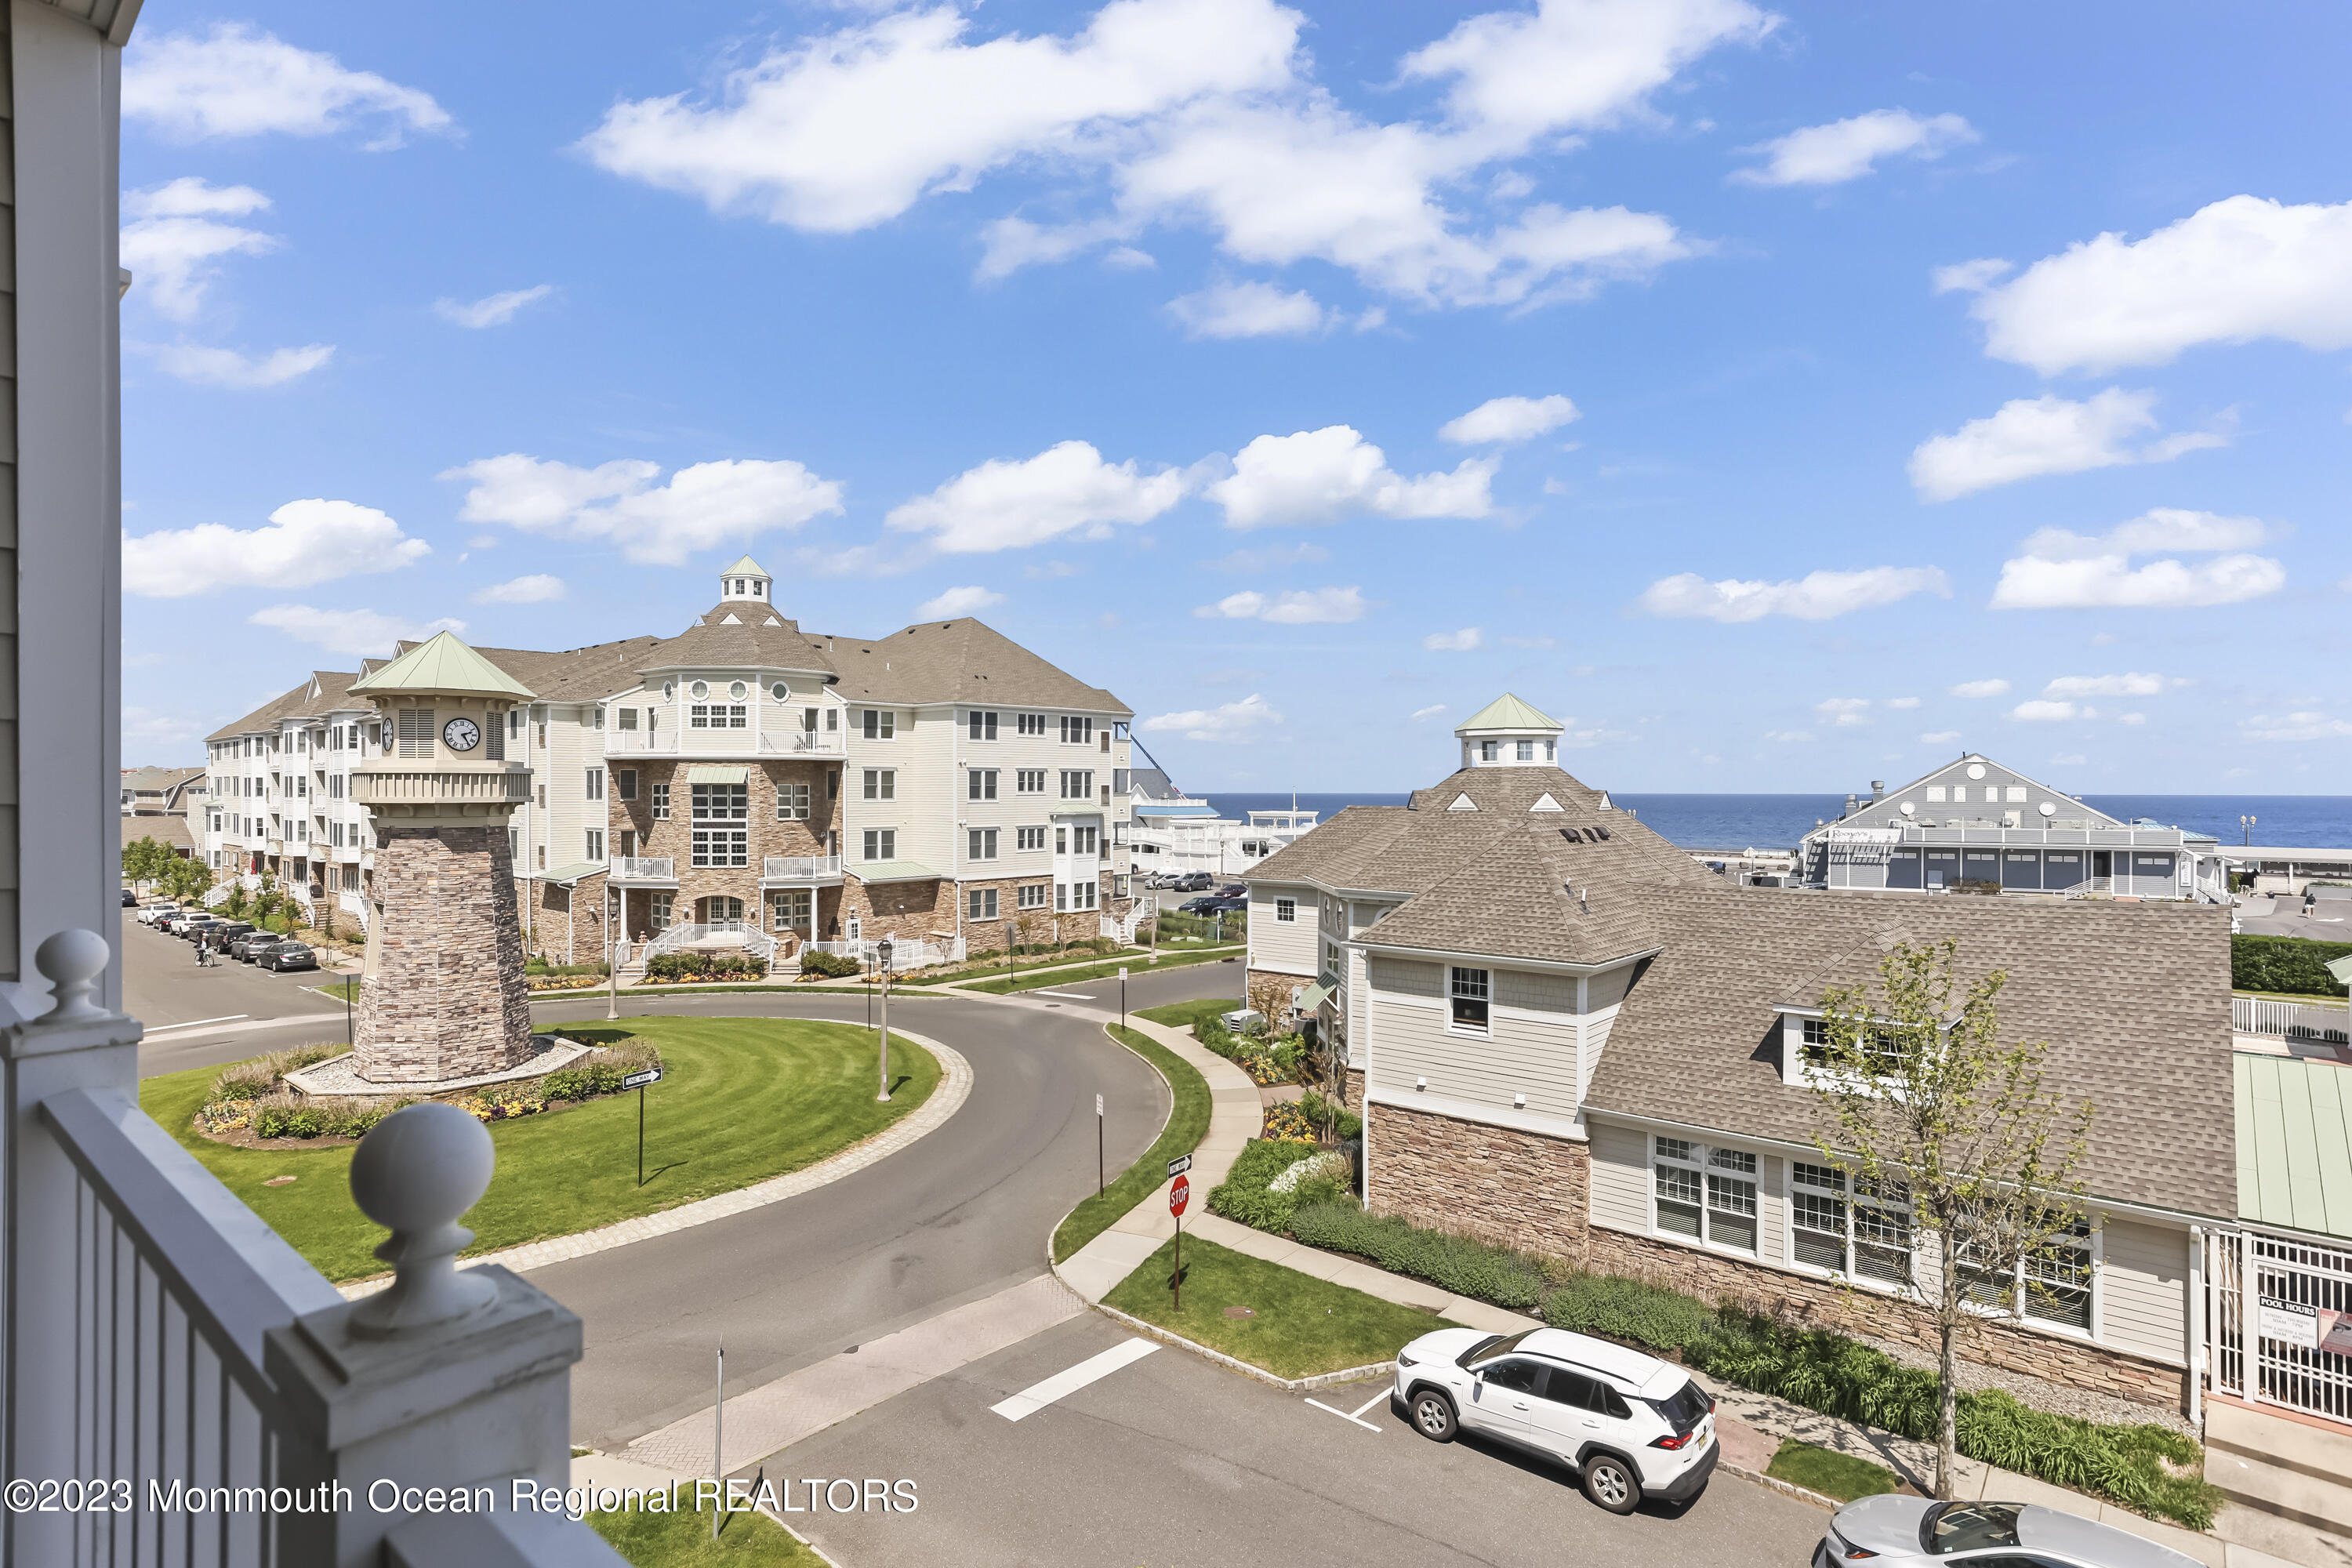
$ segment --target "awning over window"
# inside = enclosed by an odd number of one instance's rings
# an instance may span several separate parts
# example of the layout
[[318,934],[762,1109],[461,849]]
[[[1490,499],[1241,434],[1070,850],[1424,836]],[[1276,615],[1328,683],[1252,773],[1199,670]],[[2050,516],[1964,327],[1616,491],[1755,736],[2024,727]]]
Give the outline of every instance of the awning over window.
[[1329,988],[1320,984],[1308,986],[1301,995],[1297,1004],[1298,1010],[1303,1013],[1317,1012],[1332,994]]
[[724,765],[700,764],[688,767],[687,782],[690,784],[720,784],[741,785],[748,783],[748,769],[740,765]]
[[581,861],[536,874],[541,880],[569,885],[605,870],[605,864],[596,861]]
[[941,879],[942,874],[918,862],[901,859],[857,863],[849,868],[860,881],[870,884],[877,883]]

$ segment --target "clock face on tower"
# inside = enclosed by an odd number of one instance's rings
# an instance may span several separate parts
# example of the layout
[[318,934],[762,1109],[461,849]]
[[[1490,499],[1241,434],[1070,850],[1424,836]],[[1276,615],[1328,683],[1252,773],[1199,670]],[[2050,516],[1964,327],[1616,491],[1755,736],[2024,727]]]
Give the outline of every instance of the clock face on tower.
[[443,734],[446,744],[454,752],[469,752],[480,742],[481,732],[478,725],[469,719],[459,717],[451,720],[445,725]]

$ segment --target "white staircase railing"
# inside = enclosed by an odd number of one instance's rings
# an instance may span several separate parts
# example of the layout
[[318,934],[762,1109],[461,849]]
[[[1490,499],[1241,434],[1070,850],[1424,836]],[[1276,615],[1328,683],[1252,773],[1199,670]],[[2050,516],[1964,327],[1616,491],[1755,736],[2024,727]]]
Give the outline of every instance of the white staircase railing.
[[738,921],[674,924],[648,941],[634,963],[642,965],[658,955],[696,946],[714,937],[737,937],[741,946],[772,964],[778,944],[772,936],[747,921]]
[[358,892],[345,891],[337,896],[337,907],[353,917],[363,932],[368,928],[368,911],[366,900]]
[[838,876],[842,873],[842,859],[838,857],[763,857],[762,877],[766,881]]

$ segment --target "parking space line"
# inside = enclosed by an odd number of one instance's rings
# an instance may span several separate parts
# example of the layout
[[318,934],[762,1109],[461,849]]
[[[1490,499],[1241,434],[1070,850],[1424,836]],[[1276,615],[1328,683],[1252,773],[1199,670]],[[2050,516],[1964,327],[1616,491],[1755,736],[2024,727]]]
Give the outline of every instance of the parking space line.
[[1010,1396],[990,1409],[1009,1421],[1016,1422],[1139,1360],[1161,1347],[1154,1341],[1130,1339]]
[[150,1038],[154,1034],[180,1029],[247,1019],[249,1015],[232,1015],[169,1025],[160,1025],[148,1033]]
[[1053,997],[1066,1000],[1086,1000],[1090,1001],[1096,999],[1090,994],[1076,994],[1065,992],[1045,990],[1036,990],[1027,994],[1037,996]]
[[1384,1391],[1352,1414],[1324,1404],[1311,1397],[1306,1399],[1304,1403],[1378,1434],[1381,1428],[1360,1418],[1361,1413],[1388,1396]]

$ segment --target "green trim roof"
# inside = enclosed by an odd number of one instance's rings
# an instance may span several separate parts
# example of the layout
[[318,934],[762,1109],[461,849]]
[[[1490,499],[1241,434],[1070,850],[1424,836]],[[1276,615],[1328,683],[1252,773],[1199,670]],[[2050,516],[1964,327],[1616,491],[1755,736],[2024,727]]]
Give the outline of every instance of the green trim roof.
[[943,874],[917,862],[904,859],[859,863],[850,868],[859,880],[869,884],[877,883],[940,879]]
[[2352,1070],[2333,1062],[2241,1052],[2234,1057],[2239,1215],[2244,1222],[2352,1239]]
[[395,692],[400,691],[482,693],[529,700],[536,695],[449,632],[444,631],[351,684],[351,692]]
[[552,882],[573,883],[606,870],[606,866],[604,862],[583,860],[536,874],[539,879]]
[[687,778],[688,784],[740,785],[747,783],[748,770],[745,766],[734,765],[700,764],[689,766]]
[[1505,693],[1456,728],[1456,733],[1487,731],[1561,731],[1565,727],[1512,694]]
[[729,576],[739,574],[766,577],[770,575],[747,553],[732,564],[723,569],[722,575]]

